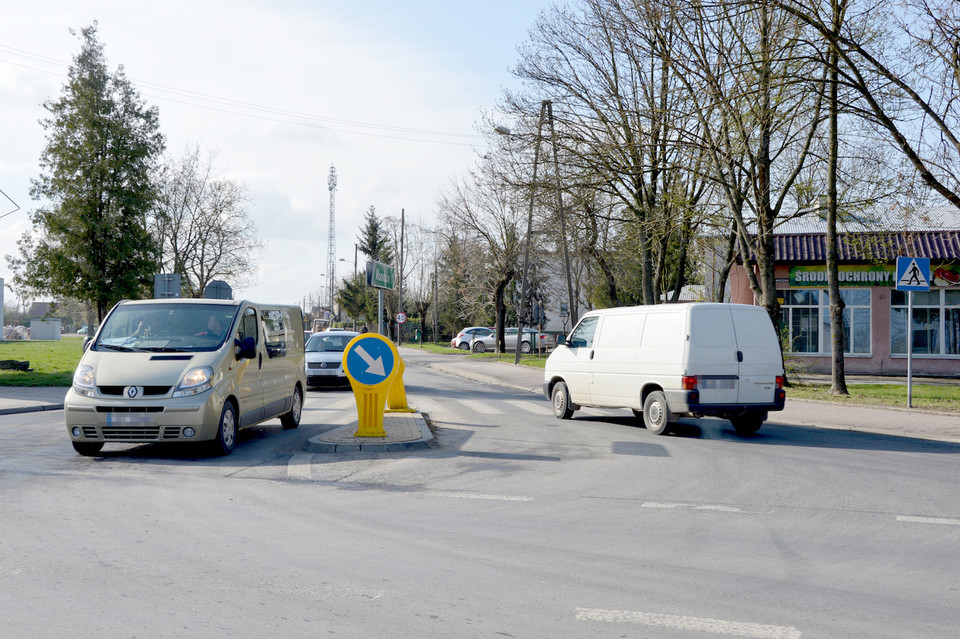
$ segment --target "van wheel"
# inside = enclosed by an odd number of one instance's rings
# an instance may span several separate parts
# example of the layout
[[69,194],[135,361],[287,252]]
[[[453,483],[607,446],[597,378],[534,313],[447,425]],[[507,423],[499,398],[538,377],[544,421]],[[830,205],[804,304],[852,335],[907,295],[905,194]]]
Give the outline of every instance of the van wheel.
[[482,342],[477,342],[473,345],[473,349],[475,353],[482,353],[486,352],[486,345]]
[[761,427],[764,421],[764,416],[761,414],[746,414],[738,416],[731,417],[730,420],[736,432],[741,435],[751,435],[756,433]]
[[643,411],[643,418],[648,430],[655,435],[662,435],[668,432],[671,425],[670,420],[670,414],[664,394],[660,391],[654,391],[649,394],[644,402]]
[[558,382],[554,387],[551,394],[551,399],[554,415],[560,419],[569,419],[572,415],[574,411],[570,400],[568,391],[564,382]]
[[103,442],[72,442],[73,447],[78,454],[85,456],[91,456],[95,455],[103,449]]
[[231,453],[235,447],[237,439],[237,426],[236,409],[231,401],[225,402],[221,413],[217,435],[215,440],[211,443],[211,447],[214,454],[221,455],[227,455]]
[[298,427],[300,422],[302,412],[303,400],[303,394],[299,385],[295,387],[293,398],[293,404],[290,412],[283,414],[280,418],[283,429],[294,429]]

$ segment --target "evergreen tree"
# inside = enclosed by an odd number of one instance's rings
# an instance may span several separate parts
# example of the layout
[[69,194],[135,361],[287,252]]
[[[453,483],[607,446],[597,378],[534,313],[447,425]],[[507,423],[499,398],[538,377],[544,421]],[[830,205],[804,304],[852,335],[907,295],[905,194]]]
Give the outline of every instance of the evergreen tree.
[[8,257],[16,285],[24,290],[80,299],[94,304],[100,320],[112,304],[121,299],[142,297],[149,289],[156,266],[157,246],[147,229],[147,216],[157,194],[152,175],[164,146],[156,107],[147,107],[120,67],[113,74],[108,70],[95,23],[81,30],[81,52],[75,57],[59,99],[44,103],[50,117],[40,122],[47,132],[47,144],[40,158],[42,175],[32,182],[31,197],[41,205],[31,215],[34,233],[25,233],[19,242],[20,258]]
[[364,224],[358,237],[358,249],[372,260],[387,264],[393,260],[393,254],[390,243],[390,239],[375,211],[375,207],[371,205],[365,215]]

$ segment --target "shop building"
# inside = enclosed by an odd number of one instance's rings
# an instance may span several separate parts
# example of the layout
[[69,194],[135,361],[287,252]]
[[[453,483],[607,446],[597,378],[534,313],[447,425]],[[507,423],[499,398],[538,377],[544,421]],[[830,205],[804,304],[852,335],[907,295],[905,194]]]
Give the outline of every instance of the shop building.
[[[867,215],[844,225],[839,235],[839,283],[844,303],[845,372],[852,374],[906,375],[907,367],[908,293],[896,290],[896,258],[900,256],[929,258],[931,262],[930,292],[915,292],[913,302],[913,371],[914,375],[960,377],[960,212],[948,206],[924,211],[922,215],[897,209]],[[775,236],[776,276],[781,312],[781,332],[788,350],[814,372],[830,373],[832,348],[826,262],[826,223],[818,216],[808,216],[779,226]],[[742,264],[731,269],[726,298],[735,303],[756,303]]]

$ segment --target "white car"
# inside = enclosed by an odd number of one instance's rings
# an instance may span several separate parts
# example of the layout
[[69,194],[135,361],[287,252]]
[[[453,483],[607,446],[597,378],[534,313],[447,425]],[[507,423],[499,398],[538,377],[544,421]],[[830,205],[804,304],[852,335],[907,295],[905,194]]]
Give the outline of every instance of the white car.
[[493,334],[493,330],[487,327],[469,327],[460,331],[450,342],[451,347],[467,351],[471,350],[472,345],[476,339],[486,337]]
[[349,381],[344,371],[342,362],[344,349],[350,341],[360,333],[351,331],[338,330],[326,332],[314,333],[306,343],[305,352],[305,370],[308,386],[333,385],[347,385]]

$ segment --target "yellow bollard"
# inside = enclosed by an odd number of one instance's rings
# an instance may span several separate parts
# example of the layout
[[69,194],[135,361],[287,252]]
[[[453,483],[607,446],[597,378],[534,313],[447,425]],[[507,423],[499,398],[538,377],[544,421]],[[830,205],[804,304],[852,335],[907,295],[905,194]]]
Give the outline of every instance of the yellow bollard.
[[402,359],[399,359],[398,370],[394,377],[387,394],[387,408],[385,412],[416,412],[415,407],[410,407],[407,402],[403,380],[403,373],[405,369],[405,365]]
[[383,427],[383,418],[385,403],[393,380],[401,364],[398,352],[390,340],[377,334],[365,333],[353,338],[344,350],[343,361],[344,370],[350,382],[356,400],[358,412],[358,429],[354,436],[363,437],[385,437],[386,433]]

